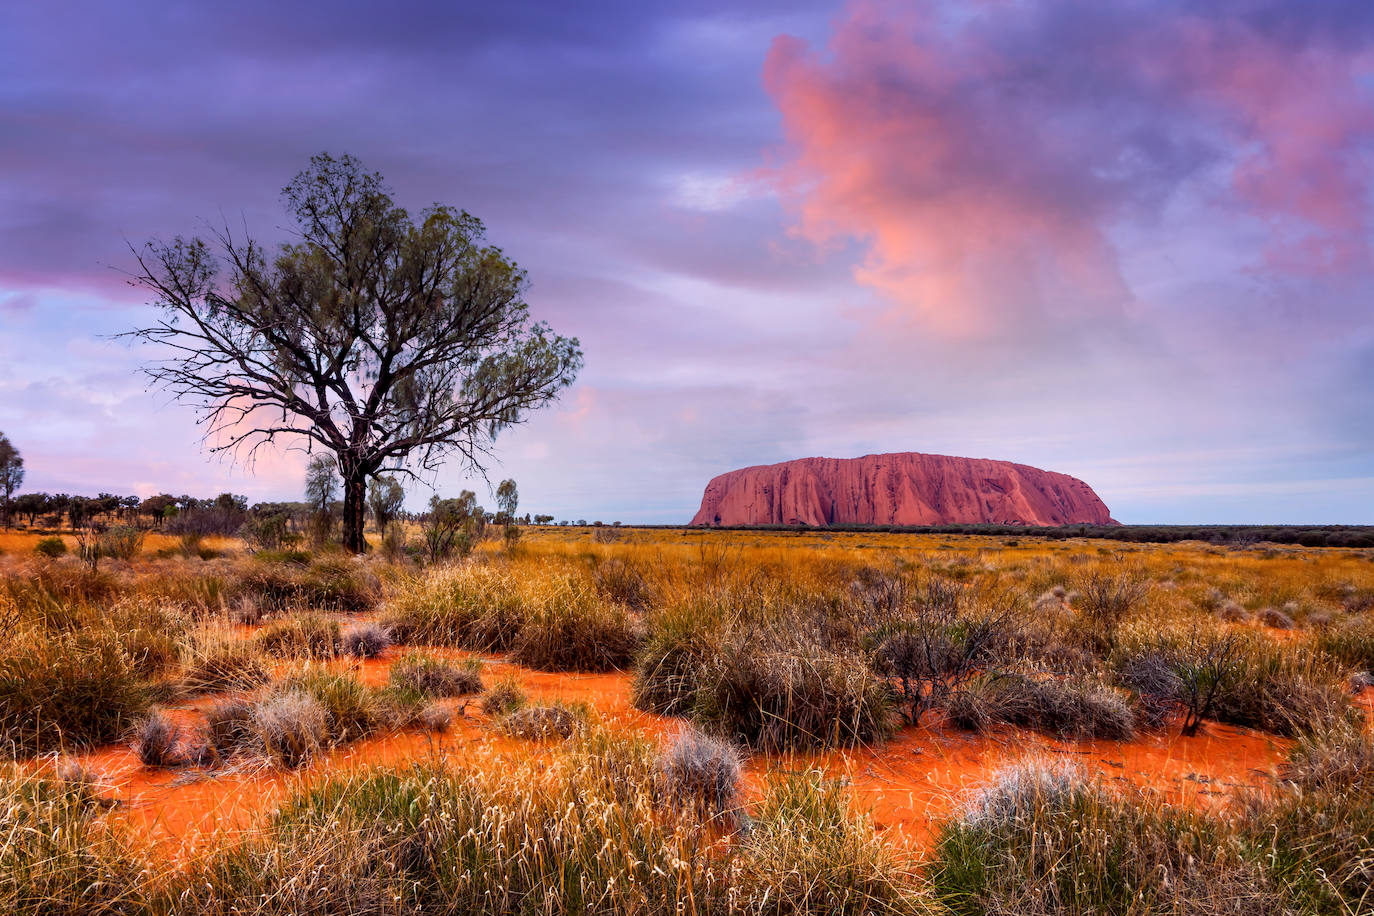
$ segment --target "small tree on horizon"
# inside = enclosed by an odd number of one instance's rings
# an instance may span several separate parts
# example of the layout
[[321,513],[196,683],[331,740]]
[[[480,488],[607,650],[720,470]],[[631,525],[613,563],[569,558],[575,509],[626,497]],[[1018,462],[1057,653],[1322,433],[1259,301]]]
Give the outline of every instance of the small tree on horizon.
[[334,453],[344,491],[343,538],[346,549],[362,552],[367,480],[378,475],[434,471],[451,455],[481,473],[497,434],[551,401],[573,381],[583,362],[578,340],[555,335],[544,323],[531,323],[526,301],[527,275],[498,248],[487,244],[483,222],[463,211],[436,204],[414,219],[394,202],[380,174],[366,171],[356,159],[320,154],[282,190],[283,203],[296,224],[296,240],[271,252],[251,237],[235,238],[227,227],[212,233],[210,243],[198,238],[148,242],[139,252],[133,282],[149,291],[163,314],[156,323],[125,335],[167,347],[167,358],[144,367],[153,382],[200,409],[210,449],[250,461],[263,445],[314,443]]
[[368,502],[379,533],[384,531],[388,523],[398,517],[404,503],[405,495],[404,489],[398,481],[391,477],[379,477],[374,478],[369,485]]
[[13,505],[13,494],[22,484],[24,477],[23,458],[18,450],[3,433],[0,433],[0,496],[0,515],[6,528],[10,527]]
[[338,485],[335,470],[335,461],[324,455],[313,456],[307,466],[305,482],[305,500],[311,506],[312,528],[316,543],[321,544],[328,540],[333,527],[333,513]]

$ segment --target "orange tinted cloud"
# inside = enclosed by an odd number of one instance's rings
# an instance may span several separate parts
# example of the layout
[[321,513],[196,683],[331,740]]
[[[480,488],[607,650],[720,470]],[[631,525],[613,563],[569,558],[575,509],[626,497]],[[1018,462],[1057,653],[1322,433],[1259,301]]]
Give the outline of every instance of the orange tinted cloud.
[[1374,132],[1368,85],[1370,53],[1311,36],[1297,44],[1284,32],[1249,26],[1220,3],[1199,14],[1189,4],[1097,5],[1065,0],[1035,3],[937,4],[855,3],[839,23],[823,55],[794,38],[777,38],[767,58],[763,81],[782,113],[788,148],[773,177],[796,216],[795,231],[820,245],[857,240],[866,248],[855,277],[897,302],[901,316],[954,338],[988,335],[1059,321],[1120,315],[1135,298],[1122,276],[1113,235],[1121,226],[1145,224],[1181,199],[1232,230],[1237,219],[1258,219],[1265,225],[1270,247],[1257,265],[1272,269],[1349,270],[1368,261],[1369,188],[1364,166]]

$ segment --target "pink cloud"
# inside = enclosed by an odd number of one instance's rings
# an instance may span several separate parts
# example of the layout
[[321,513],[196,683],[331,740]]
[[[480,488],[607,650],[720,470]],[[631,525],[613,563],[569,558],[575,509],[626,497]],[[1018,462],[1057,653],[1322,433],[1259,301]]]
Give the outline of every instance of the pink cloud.
[[1225,10],[1134,6],[1098,8],[1063,0],[1035,4],[913,5],[872,1],[851,4],[822,55],[795,38],[777,38],[765,62],[764,82],[782,114],[788,146],[773,179],[795,215],[795,232],[823,246],[859,239],[866,251],[854,275],[898,304],[898,317],[947,336],[970,337],[1018,331],[1038,323],[1118,316],[1134,304],[1111,236],[1121,223],[1147,221],[1180,195],[1206,202],[1218,220],[1251,219],[1263,223],[1268,244],[1255,266],[1271,270],[1333,272],[1367,267],[1370,259],[1368,152],[1374,133],[1369,51],[1316,41],[1294,42],[1256,28]]

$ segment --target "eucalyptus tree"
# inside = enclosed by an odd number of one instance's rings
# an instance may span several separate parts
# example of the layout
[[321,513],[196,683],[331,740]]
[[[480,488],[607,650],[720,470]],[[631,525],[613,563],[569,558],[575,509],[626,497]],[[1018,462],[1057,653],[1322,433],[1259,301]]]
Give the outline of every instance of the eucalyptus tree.
[[283,203],[296,228],[296,238],[272,251],[251,237],[236,237],[227,225],[203,238],[151,241],[138,251],[135,281],[151,293],[160,317],[127,335],[165,346],[167,357],[144,367],[155,384],[199,409],[208,447],[251,463],[259,448],[276,445],[327,449],[336,459],[344,495],[343,539],[347,549],[362,551],[367,480],[380,475],[429,473],[454,456],[469,470],[483,472],[497,434],[551,401],[573,381],[583,362],[577,338],[561,337],[529,317],[527,274],[499,248],[487,244],[484,223],[467,212],[436,204],[414,217],[396,204],[380,173],[367,172],[355,158],[320,154],[282,190]]
[[11,519],[13,493],[21,485],[24,478],[23,458],[19,451],[4,434],[0,433],[0,506],[0,517],[3,517],[4,524],[8,527]]

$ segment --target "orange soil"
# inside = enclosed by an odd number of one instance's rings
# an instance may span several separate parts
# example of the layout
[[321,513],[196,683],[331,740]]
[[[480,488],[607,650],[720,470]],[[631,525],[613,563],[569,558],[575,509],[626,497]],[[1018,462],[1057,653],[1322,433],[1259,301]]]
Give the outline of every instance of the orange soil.
[[[1292,743],[1242,729],[1210,724],[1198,738],[1181,738],[1175,733],[1148,735],[1128,743],[1058,741],[1030,732],[1010,731],[984,736],[909,727],[880,747],[814,754],[752,755],[746,769],[747,793],[756,797],[770,776],[785,770],[816,766],[851,783],[857,805],[872,811],[875,823],[896,844],[917,851],[927,844],[938,821],[956,811],[966,797],[1000,765],[1030,754],[1068,758],[1111,779],[1156,788],[1173,802],[1216,806],[1240,786],[1257,784],[1272,773]],[[178,858],[222,832],[252,829],[292,789],[325,775],[375,766],[436,759],[498,766],[520,755],[546,753],[545,745],[505,737],[489,727],[475,705],[453,701],[454,723],[447,733],[402,732],[373,737],[335,750],[304,772],[292,774],[261,766],[239,766],[221,770],[154,770],[143,767],[129,747],[109,746],[82,755],[78,760],[97,774],[106,793],[121,800],[119,814]],[[625,674],[551,674],[522,668],[488,657],[488,675],[514,674],[536,702],[587,702],[616,727],[660,738],[674,733],[679,723],[635,710],[630,703],[630,677]],[[340,663],[371,684],[384,683],[396,651],[381,659]],[[183,724],[192,725],[213,698],[203,698],[167,712]],[[439,654],[461,659],[471,653],[435,650]],[[1374,689],[1361,699],[1374,706]]]

